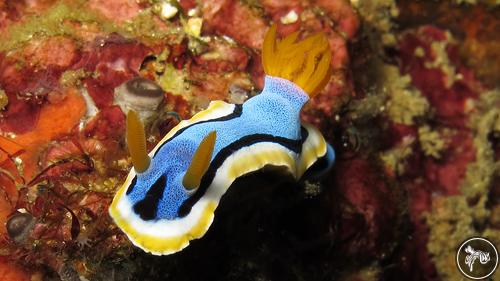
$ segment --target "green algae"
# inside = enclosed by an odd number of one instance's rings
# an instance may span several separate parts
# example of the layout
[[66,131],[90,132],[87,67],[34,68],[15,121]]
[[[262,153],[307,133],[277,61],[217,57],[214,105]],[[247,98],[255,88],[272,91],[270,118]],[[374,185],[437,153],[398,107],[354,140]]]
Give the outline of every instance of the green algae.
[[25,20],[19,23],[12,25],[7,31],[7,36],[0,43],[0,51],[6,51],[13,50],[22,46],[33,38],[40,37],[64,36],[82,40],[82,30],[89,29],[93,32],[97,32],[105,34],[117,33],[127,38],[138,38],[146,43],[153,44],[157,43],[168,37],[169,42],[177,40],[179,33],[183,31],[165,21],[166,27],[159,28],[159,23],[156,21],[157,17],[152,8],[146,8],[139,13],[136,17],[121,24],[116,23],[99,15],[99,13],[91,10],[87,7],[86,1],[80,0],[75,1],[61,1],[56,4],[47,10],[40,14],[27,16]]
[[442,71],[444,75],[445,81],[445,87],[449,89],[456,81],[463,79],[462,75],[458,73],[454,65],[450,61],[449,56],[448,58],[447,48],[450,43],[454,43],[454,39],[449,31],[445,31],[446,39],[443,41],[435,41],[431,43],[431,49],[434,56],[434,61],[425,61],[425,66],[430,69],[438,69]]
[[168,37],[170,43],[175,43],[180,41],[183,37],[181,36],[182,30],[167,21],[162,22],[167,26],[164,28],[159,28],[158,23],[154,20],[157,16],[153,8],[148,8],[141,11],[137,16],[132,19],[125,22],[123,28],[127,33],[132,34],[135,38],[139,38],[147,43],[153,44],[162,40]]
[[60,84],[64,87],[79,86],[81,86],[81,80],[84,78],[91,76],[93,74],[90,72],[88,72],[83,69],[80,69],[76,70],[68,70],[62,73],[62,74],[59,80]]
[[476,107],[478,112],[473,114],[470,121],[470,125],[472,128],[475,136],[473,142],[476,149],[476,161],[469,165],[467,168],[465,179],[460,187],[463,195],[470,198],[478,196],[486,196],[489,185],[494,176],[500,174],[500,161],[495,161],[494,151],[491,143],[489,139],[490,134],[496,131],[500,131],[500,90],[489,91],[482,94]]
[[427,100],[411,83],[411,79],[409,75],[401,75],[398,67],[384,63],[377,59],[370,67],[375,72],[369,75],[374,81],[370,83],[374,84],[372,89],[364,99],[353,101],[350,106],[351,114],[350,118],[355,118],[358,116],[376,116],[382,113],[386,114],[394,123],[409,125],[414,125],[417,119],[424,119],[430,112],[430,106]]
[[437,159],[441,158],[441,154],[446,147],[446,141],[444,137],[440,132],[433,130],[428,125],[424,125],[418,128],[418,135],[420,146],[424,154],[424,155],[433,157]]
[[413,145],[416,139],[412,138],[405,138],[399,145],[389,150],[385,151],[380,154],[381,159],[387,168],[388,168],[392,171],[397,175],[404,175],[406,168],[406,159],[413,154]]
[[471,5],[482,4],[490,5],[491,6],[500,5],[500,0],[455,0],[453,1],[457,4],[467,4]]
[[487,205],[489,190],[492,186],[493,178],[500,176],[500,160],[495,160],[493,147],[489,139],[491,133],[500,129],[500,89],[482,93],[476,105],[476,112],[471,115],[469,124],[474,134],[473,142],[476,152],[476,160],[467,166],[466,174],[460,185],[461,195],[445,197],[434,197],[432,209],[425,217],[430,228],[430,233],[428,245],[428,250],[432,255],[440,276],[445,280],[457,280],[461,277],[457,272],[454,260],[457,247],[464,240],[474,235],[479,235],[489,238],[498,243],[500,235],[498,230],[490,228],[487,224],[491,211]]
[[0,110],[6,109],[5,108],[8,104],[8,98],[4,90],[2,89],[0,89]]
[[397,42],[396,34],[392,31],[397,27],[393,21],[393,18],[395,18],[400,14],[395,1],[393,0],[378,0],[376,1],[350,0],[354,7],[356,7],[366,24],[371,30],[365,33],[373,46],[379,46],[378,51],[382,53],[382,46],[395,46]]
[[473,227],[473,220],[472,216],[474,211],[470,208],[465,197],[461,196],[450,196],[448,197],[434,197],[432,205],[432,211],[425,215],[426,222],[430,227],[429,240],[427,245],[428,251],[432,254],[434,263],[439,274],[442,280],[461,280],[462,276],[456,267],[455,260],[456,249],[461,243],[468,238],[478,234]]
[[115,24],[99,16],[94,12],[87,9],[84,1],[78,1],[74,3],[70,3],[65,1],[61,1],[43,13],[38,15],[33,15],[29,16],[21,23],[15,24],[8,29],[8,37],[0,42],[0,51],[6,51],[16,49],[35,37],[40,36],[52,37],[53,36],[68,36],[74,38],[79,38],[78,31],[73,24],[80,24],[88,26],[98,25],[101,31],[108,33],[116,32],[124,34],[124,31]]
[[[401,74],[398,67],[383,62],[376,57],[371,60],[368,68],[370,72],[366,74],[369,81],[367,82],[369,91],[366,97],[360,100],[355,100],[350,103],[349,108],[349,113],[347,117],[351,120],[364,119],[372,119],[379,115],[383,115],[396,124],[411,125],[418,125],[427,119],[431,112],[429,103],[419,90],[412,85],[410,76]],[[404,138],[400,144],[393,148],[382,152],[376,152],[379,158],[386,168],[398,175],[402,175],[406,172],[407,160],[415,151],[415,138]],[[440,141],[435,139],[430,139],[438,146]],[[366,144],[370,147],[374,144]]]
[[367,116],[374,117],[379,115],[385,111],[385,104],[386,96],[382,93],[372,92],[364,98],[359,100],[354,100],[349,104],[349,108],[350,112],[348,117],[352,120]]
[[189,94],[191,89],[190,84],[188,81],[188,73],[183,69],[180,70],[175,68],[172,64],[165,64],[163,73],[157,77],[157,81],[162,88],[162,89],[175,95],[184,95]]
[[385,87],[384,89],[387,93],[389,98],[387,104],[387,113],[390,119],[397,123],[407,125],[411,125],[415,124],[415,119],[426,115],[429,111],[429,104],[426,98],[421,95],[420,91],[411,85],[411,79],[409,75],[401,75],[398,68],[394,66],[387,65],[382,68],[383,76],[385,80],[383,84]]
[[383,269],[381,267],[378,263],[373,263],[373,264],[357,269],[352,272],[344,273],[344,274],[340,279],[340,280],[347,281],[364,280],[362,281],[376,281],[381,279]]

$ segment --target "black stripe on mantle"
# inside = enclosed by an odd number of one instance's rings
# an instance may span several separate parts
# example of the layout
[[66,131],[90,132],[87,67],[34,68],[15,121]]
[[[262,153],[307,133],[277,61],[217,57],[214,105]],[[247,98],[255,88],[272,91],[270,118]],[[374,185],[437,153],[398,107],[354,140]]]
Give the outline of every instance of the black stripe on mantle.
[[297,140],[294,140],[282,137],[265,134],[254,134],[243,137],[220,150],[201,179],[200,185],[193,195],[186,199],[180,207],[178,213],[179,217],[184,217],[189,213],[194,205],[205,193],[215,177],[217,171],[223,164],[227,158],[240,149],[258,143],[264,142],[277,143],[298,154],[301,152],[303,142],[308,138],[308,131],[303,127],[301,127],[301,138]]
[[163,196],[164,191],[166,187],[167,180],[165,175],[161,175],[155,182],[147,192],[143,199],[135,203],[133,207],[133,211],[138,215],[145,221],[152,220],[156,219],[157,217],[158,206],[159,202]]
[[197,125],[205,123],[227,121],[241,116],[242,114],[242,109],[243,109],[241,104],[234,104],[235,106],[233,112],[227,115],[218,118],[201,121],[190,125],[178,130],[173,136],[160,145],[154,154],[153,157],[159,152],[164,145],[172,140],[186,130],[191,127]]

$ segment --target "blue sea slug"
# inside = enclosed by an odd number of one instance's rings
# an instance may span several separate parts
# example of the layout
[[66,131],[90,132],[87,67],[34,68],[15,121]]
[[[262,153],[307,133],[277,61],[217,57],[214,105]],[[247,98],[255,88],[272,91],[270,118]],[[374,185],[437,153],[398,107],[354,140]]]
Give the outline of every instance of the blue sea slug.
[[281,40],[276,40],[276,27],[272,25],[265,37],[262,54],[264,70],[266,74],[264,88],[260,94],[239,105],[218,101],[211,102],[207,109],[196,114],[191,119],[182,121],[165,136],[150,153],[146,152],[144,129],[137,114],[130,110],[127,115],[127,142],[134,167],[117,193],[109,209],[110,215],[133,243],[145,251],[158,255],[164,255],[177,252],[188,246],[190,240],[200,238],[206,233],[214,218],[214,212],[223,195],[237,178],[267,166],[282,166],[298,180],[315,163],[321,160],[325,169],[329,169],[334,161],[334,152],[317,129],[312,126],[300,123],[300,112],[305,103],[325,86],[331,76],[330,69],[331,51],[325,35],[321,33],[297,41],[298,33],[294,33]]

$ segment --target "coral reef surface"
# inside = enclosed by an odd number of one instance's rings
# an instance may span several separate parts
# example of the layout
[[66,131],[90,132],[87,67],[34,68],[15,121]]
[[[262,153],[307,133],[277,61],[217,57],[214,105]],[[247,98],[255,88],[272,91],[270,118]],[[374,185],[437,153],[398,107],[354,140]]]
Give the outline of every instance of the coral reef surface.
[[[0,280],[444,280],[462,280],[455,263],[456,248],[470,236],[484,236],[500,247],[500,47],[500,11],[497,1],[241,0],[22,0],[0,2]],[[307,104],[301,119],[318,127],[337,151],[337,160],[331,172],[322,179],[305,178],[298,183],[278,173],[265,170],[239,179],[223,198],[211,230],[180,253],[161,257],[151,256],[134,247],[108,216],[108,206],[132,165],[125,143],[125,109],[137,109],[146,126],[147,145],[150,150],[171,128],[208,106],[213,99],[239,104],[261,92],[264,74],[260,54],[265,32],[275,22],[280,37],[299,31],[303,37],[320,31],[326,34],[333,55],[331,65],[332,77],[324,90]],[[145,94],[125,90],[130,83],[153,83],[155,91],[144,99]],[[498,271],[491,280],[500,279]]]

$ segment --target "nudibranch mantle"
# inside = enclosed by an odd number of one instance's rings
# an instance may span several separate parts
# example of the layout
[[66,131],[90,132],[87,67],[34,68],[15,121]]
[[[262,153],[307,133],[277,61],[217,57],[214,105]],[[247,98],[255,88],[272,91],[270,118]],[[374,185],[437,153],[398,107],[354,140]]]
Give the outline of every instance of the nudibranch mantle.
[[110,215],[133,243],[145,251],[158,255],[175,253],[186,247],[190,241],[204,235],[214,219],[214,213],[223,195],[237,178],[267,166],[285,167],[290,174],[298,180],[313,164],[318,163],[311,172],[328,170],[332,166],[335,156],[334,151],[318,130],[312,126],[300,123],[300,112],[305,103],[325,86],[331,75],[329,68],[331,56],[330,48],[326,37],[320,33],[295,43],[299,33],[292,34],[280,41],[276,39],[276,26],[272,26],[266,35],[263,46],[263,65],[266,73],[264,87],[261,94],[251,98],[242,105],[229,104],[222,101],[212,101],[208,108],[198,113],[188,120],[182,121],[165,136],[150,153],[146,152],[144,129],[135,112],[129,111],[127,115],[127,140],[134,167],[115,196],[109,210]]
[[[300,110],[310,97],[293,83],[283,78],[266,76],[264,89],[261,94],[250,99],[242,105],[229,104],[222,101],[212,101],[207,109],[180,123],[167,134],[149,154],[151,161],[150,167],[145,172],[137,174],[132,168],[124,184],[115,197],[110,208],[110,214],[135,245],[154,254],[169,254],[179,251],[188,245],[190,240],[202,237],[214,219],[214,212],[222,196],[236,178],[262,168],[267,165],[284,166],[297,180],[313,164],[320,158],[328,156],[329,163],[333,163],[333,149],[328,145],[319,131],[312,126],[300,123]],[[194,191],[187,191],[182,184],[182,178],[190,163],[191,157],[201,141],[207,134],[214,130],[218,132],[211,163],[201,182],[200,187]],[[186,214],[182,214],[183,208],[188,210]]]

